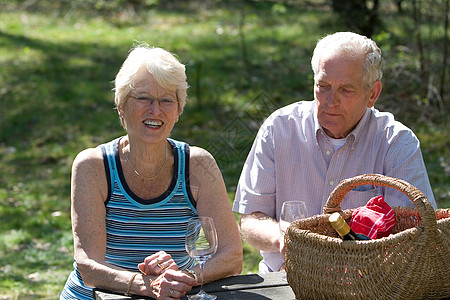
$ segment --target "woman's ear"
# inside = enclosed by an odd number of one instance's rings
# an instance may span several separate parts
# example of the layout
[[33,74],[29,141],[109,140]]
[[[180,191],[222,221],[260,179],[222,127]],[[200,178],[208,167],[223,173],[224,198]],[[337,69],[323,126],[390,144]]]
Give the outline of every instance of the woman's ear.
[[124,115],[122,109],[119,107],[116,108],[118,113],[119,119],[123,128],[126,130],[126,126],[124,118]]
[[118,114],[120,118],[123,114],[121,107],[117,105],[117,102],[116,105],[116,109],[118,113]]

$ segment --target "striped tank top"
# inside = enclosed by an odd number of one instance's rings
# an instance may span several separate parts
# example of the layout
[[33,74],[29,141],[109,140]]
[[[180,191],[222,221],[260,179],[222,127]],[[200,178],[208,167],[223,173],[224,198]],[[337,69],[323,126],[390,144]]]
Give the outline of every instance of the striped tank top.
[[[137,265],[150,255],[161,250],[170,254],[180,269],[191,268],[195,262],[187,253],[185,249],[185,236],[186,228],[189,218],[197,216],[196,206],[189,187],[189,148],[188,144],[170,139],[168,141],[172,147],[174,155],[174,174],[170,185],[166,192],[154,199],[142,199],[133,193],[124,179],[118,151],[118,145],[120,137],[106,144],[100,145],[103,153],[106,174],[108,179],[108,196],[105,202],[106,212],[106,246],[105,261],[133,272],[139,272]],[[74,261],[74,270],[70,275],[59,299],[93,299],[92,289],[84,285],[80,274]]]

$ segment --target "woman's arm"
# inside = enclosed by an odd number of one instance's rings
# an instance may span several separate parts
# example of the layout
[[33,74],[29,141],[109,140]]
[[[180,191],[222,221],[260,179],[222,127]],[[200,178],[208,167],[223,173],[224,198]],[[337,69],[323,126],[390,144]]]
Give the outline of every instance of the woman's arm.
[[114,287],[115,290],[126,291],[128,279],[130,278],[130,272],[115,267],[104,262],[105,251],[106,247],[106,237],[105,216],[106,212],[104,202],[107,196],[107,181],[103,163],[103,157],[100,149],[88,149],[82,152],[75,158],[72,169],[71,196],[71,204],[72,226],[74,241],[75,260],[83,279],[84,284],[88,286],[108,288]]
[[[190,147],[190,181],[191,189],[197,202],[197,211],[200,216],[208,216],[213,218],[217,230],[218,238],[218,248],[216,254],[206,262],[204,273],[204,282],[210,282],[222,278],[241,273],[243,256],[242,244],[239,233],[236,220],[232,212],[225,185],[221,172],[214,159],[206,150],[195,147]],[[193,268],[198,275],[199,272],[199,265]]]

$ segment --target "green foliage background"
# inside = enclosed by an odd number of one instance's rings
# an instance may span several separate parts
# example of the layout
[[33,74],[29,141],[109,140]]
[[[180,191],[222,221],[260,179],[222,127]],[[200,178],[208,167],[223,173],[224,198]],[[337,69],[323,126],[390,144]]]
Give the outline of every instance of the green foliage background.
[[[70,170],[73,159],[78,152],[124,134],[113,106],[112,81],[132,45],[140,41],[165,48],[176,54],[186,66],[190,87],[188,104],[171,137],[208,149],[216,158],[224,174],[231,203],[243,163],[256,132],[263,119],[276,108],[301,99],[312,100],[312,73],[309,62],[316,40],[328,33],[346,29],[336,18],[325,3],[313,0],[306,4],[287,5],[280,2],[256,1],[86,1],[0,1],[0,136],[0,299],[28,299],[41,298],[56,299],[71,269],[73,251],[70,221]],[[410,16],[398,14],[388,4],[383,10],[383,24],[373,37],[383,50],[385,59],[384,89],[377,107],[395,112],[397,118],[415,131],[422,143],[423,154],[439,207],[450,207],[450,174],[448,108],[448,93],[424,95],[419,92],[424,84],[433,86],[434,81],[423,83],[418,76],[418,57],[411,34],[413,26]],[[441,64],[443,24],[431,20],[420,28],[428,46],[428,65],[435,74],[441,74],[442,68],[448,73],[448,66]],[[260,254],[244,242],[244,272],[256,272]]]

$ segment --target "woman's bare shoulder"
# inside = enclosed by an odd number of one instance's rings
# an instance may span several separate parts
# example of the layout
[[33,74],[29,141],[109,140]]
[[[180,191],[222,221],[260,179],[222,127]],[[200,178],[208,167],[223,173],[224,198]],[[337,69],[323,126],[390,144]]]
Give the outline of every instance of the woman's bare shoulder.
[[82,151],[76,156],[74,160],[72,169],[74,170],[83,169],[95,169],[101,166],[103,166],[103,154],[100,148],[96,147],[97,148],[88,148]]
[[[96,148],[91,148],[81,151],[76,157],[73,163],[72,170],[72,182],[73,200],[77,199],[77,203],[89,203],[91,206],[93,199],[99,199],[99,203],[105,201],[107,194],[107,180],[105,170],[105,165],[103,161],[103,154],[101,149],[98,147]],[[87,198],[86,195],[90,195]]]
[[194,146],[189,146],[190,154],[191,159],[212,159],[214,160],[213,156],[206,150],[200,147]]
[[206,150],[202,148],[194,146],[190,146],[190,165],[195,169],[200,169],[207,170],[212,168],[215,169],[217,168],[217,164],[216,161],[212,155]]
[[208,151],[200,147],[196,147],[190,146],[190,173],[191,179],[196,178],[204,184],[211,184],[216,182],[219,177],[222,181],[222,175],[220,170],[213,156]]

